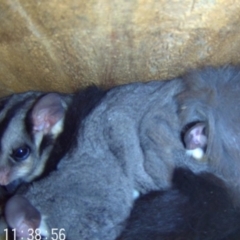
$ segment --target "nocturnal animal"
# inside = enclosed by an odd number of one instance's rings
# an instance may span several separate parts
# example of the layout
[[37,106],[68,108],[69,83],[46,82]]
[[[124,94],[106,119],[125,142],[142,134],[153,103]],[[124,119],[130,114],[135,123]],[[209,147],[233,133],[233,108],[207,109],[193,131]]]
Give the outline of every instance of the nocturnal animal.
[[[22,182],[30,182],[35,179],[46,174],[50,171],[56,168],[58,162],[73,143],[76,132],[75,130],[84,118],[100,100],[106,92],[94,86],[91,86],[75,94],[48,93],[32,91],[24,93],[16,94],[0,99],[0,133],[1,137],[0,185],[5,187],[10,192],[14,191]],[[69,104],[73,101],[79,101],[78,108]],[[64,122],[65,118],[71,118],[75,118],[75,122],[71,121]],[[54,145],[54,157],[50,156]],[[63,127],[68,130],[62,133]]]
[[[224,67],[222,68],[207,68],[200,71],[194,71],[184,76],[168,81],[153,81],[146,83],[134,83],[112,88],[96,99],[93,93],[86,102],[81,95],[57,95],[61,101],[47,101],[48,94],[35,96],[28,104],[27,98],[23,102],[27,104],[23,113],[16,115],[14,109],[18,109],[18,94],[13,101],[6,102],[0,114],[0,128],[2,132],[0,136],[1,150],[0,174],[2,179],[0,183],[7,185],[14,181],[31,181],[40,176],[51,166],[52,171],[42,179],[32,183],[30,188],[23,194],[42,215],[47,215],[47,224],[51,228],[65,229],[69,240],[82,239],[96,240],[101,239],[112,240],[119,236],[135,200],[139,194],[145,194],[151,191],[170,188],[173,171],[177,167],[187,168],[196,173],[206,171],[214,174],[225,181],[238,203],[240,182],[239,175],[239,145],[240,141],[238,120],[240,116],[240,109],[236,103],[240,97],[238,91],[240,84],[239,69],[234,67]],[[18,152],[14,143],[20,141],[23,146],[30,146],[27,155],[19,160],[14,159],[11,154]],[[78,116],[89,100],[94,103],[83,117]],[[43,112],[48,113],[43,117],[36,117],[39,108],[45,108]],[[29,167],[18,170],[25,162],[34,167],[29,171]],[[21,136],[24,132],[29,142],[23,143],[26,138]],[[21,140],[15,141],[16,136]]]
[[169,190],[155,191],[151,192],[137,199],[129,217],[125,228],[118,240],[197,240],[201,239],[208,240],[235,240],[239,239],[240,233],[240,209],[235,207],[224,181],[218,178],[214,174],[203,172],[199,174],[195,174],[188,169],[178,168],[174,170],[172,182],[172,186]]
[[[129,218],[127,219],[125,227],[118,240],[196,240],[200,239],[209,240],[215,239],[220,240],[238,240],[240,235],[240,207],[235,207],[226,185],[223,181],[211,173],[203,172],[199,174],[195,174],[188,169],[178,168],[173,171],[172,185],[170,189],[159,191],[153,191],[138,198],[135,202]],[[46,225],[44,217],[40,213],[27,199],[19,195],[14,195],[8,202],[5,208],[5,213],[9,225],[15,229],[20,239],[29,237],[28,232],[32,233],[32,229],[37,229],[38,233],[46,233],[50,231]],[[65,228],[60,229],[55,229],[52,233],[59,234],[61,238],[65,237]]]

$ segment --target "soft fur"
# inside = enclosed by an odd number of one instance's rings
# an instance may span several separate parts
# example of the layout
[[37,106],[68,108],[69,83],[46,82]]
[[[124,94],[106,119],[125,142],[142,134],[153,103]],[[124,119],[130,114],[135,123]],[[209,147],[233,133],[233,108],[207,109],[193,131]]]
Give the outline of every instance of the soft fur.
[[240,233],[240,209],[235,208],[224,182],[217,178],[213,175],[208,173],[204,173],[197,175],[189,170],[183,169],[178,169],[174,172],[173,179],[173,187],[167,191],[152,192],[138,199],[135,204],[127,223],[126,227],[121,236],[118,240],[204,240],[235,240],[239,239]]
[[[99,103],[89,113],[85,118],[79,121],[78,114],[84,107],[76,96],[69,106],[69,111],[65,117],[63,131],[56,140],[50,158],[59,161],[57,171],[53,171],[47,178],[34,183],[25,195],[42,213],[48,216],[47,222],[51,228],[65,228],[69,240],[81,239],[98,240],[113,240],[120,234],[124,222],[130,213],[134,200],[134,193],[138,192],[142,194],[155,190],[162,190],[170,187],[173,170],[177,167],[183,167],[191,169],[195,174],[204,171],[212,172],[227,181],[234,192],[239,192],[240,144],[239,126],[240,109],[238,105],[240,82],[239,70],[231,67],[218,69],[211,68],[169,81],[154,81],[147,83],[135,83],[117,87],[109,90]],[[207,143],[203,150],[207,154],[197,159],[185,153],[189,143],[184,143],[185,135],[190,133],[199,122],[205,125],[199,133],[207,138]],[[67,133],[72,126],[71,135]],[[68,136],[64,142],[64,136]]]

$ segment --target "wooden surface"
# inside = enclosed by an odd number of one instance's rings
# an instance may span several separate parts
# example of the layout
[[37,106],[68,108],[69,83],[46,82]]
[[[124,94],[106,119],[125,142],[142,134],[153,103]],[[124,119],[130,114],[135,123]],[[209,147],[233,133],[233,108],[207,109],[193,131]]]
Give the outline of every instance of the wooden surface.
[[220,65],[228,63],[240,63],[240,0],[130,0],[29,0],[0,0],[0,95],[33,89],[51,91],[55,90],[69,92],[92,83],[108,86],[136,81],[147,81],[151,79],[162,79],[171,78],[183,73],[186,69],[204,65]]

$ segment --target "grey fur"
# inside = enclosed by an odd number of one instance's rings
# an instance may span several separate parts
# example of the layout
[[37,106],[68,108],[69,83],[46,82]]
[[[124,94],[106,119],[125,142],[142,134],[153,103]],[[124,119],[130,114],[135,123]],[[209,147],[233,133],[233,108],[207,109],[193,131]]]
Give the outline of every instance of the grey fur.
[[[17,94],[1,99],[0,104],[2,108],[0,114],[0,184],[7,185],[12,183],[17,184],[17,181],[29,182],[41,174],[43,165],[45,164],[52,149],[54,143],[50,144],[40,153],[38,144],[37,143],[36,135],[30,125],[32,125],[30,117],[35,104],[47,93],[30,91],[25,93]],[[23,146],[27,146],[31,149],[29,157],[24,161],[15,161],[12,155],[15,150]],[[65,109],[66,109],[71,99],[70,95],[58,94],[61,103]],[[41,134],[42,136],[38,137],[38,142],[42,139],[45,134]],[[53,139],[55,138],[54,134],[49,134]]]
[[179,119],[182,127],[189,122],[198,121],[205,122],[208,130],[207,129],[208,140],[206,154],[205,156],[211,169],[211,171],[226,181],[226,184],[233,189],[235,197],[239,200],[240,190],[240,117],[240,70],[238,67],[228,66],[220,68],[207,68],[202,71],[195,71],[187,75],[183,78],[184,86],[184,90],[177,97],[177,101],[179,104]]
[[153,190],[167,188],[170,184],[172,172],[175,166],[187,165],[195,171],[201,171],[207,169],[207,164],[198,162],[187,156],[182,142],[177,113],[177,105],[173,98],[182,88],[180,79],[168,82],[152,82],[145,84],[136,83],[115,88],[110,91],[100,104],[85,120],[82,125],[78,140],[77,148],[63,158],[58,167],[58,171],[54,172],[47,178],[39,182],[34,183],[26,196],[44,214],[48,216],[49,225],[53,228],[65,228],[69,240],[82,239],[102,239],[106,240],[115,239],[121,231],[123,222],[127,217],[133,203],[133,194],[134,190],[144,193]]
[[[240,116],[240,110],[235,101],[239,99],[240,77],[238,70],[231,68],[211,69],[191,74],[186,77],[165,82],[157,81],[146,83],[135,83],[114,88],[110,90],[98,106],[82,122],[77,141],[77,146],[64,156],[58,166],[58,170],[53,172],[46,178],[34,183],[25,195],[40,212],[48,217],[47,222],[50,228],[64,228],[67,233],[68,240],[82,239],[87,240],[113,240],[120,234],[124,221],[128,216],[134,200],[133,195],[134,190],[144,193],[154,190],[165,189],[170,186],[172,173],[175,167],[189,167],[193,172],[209,171],[214,173],[235,185],[234,181],[239,182],[239,145],[240,141],[238,120]],[[209,141],[206,156],[203,160],[196,160],[187,155],[181,136],[183,127],[195,121],[205,121],[209,131],[208,135]]]

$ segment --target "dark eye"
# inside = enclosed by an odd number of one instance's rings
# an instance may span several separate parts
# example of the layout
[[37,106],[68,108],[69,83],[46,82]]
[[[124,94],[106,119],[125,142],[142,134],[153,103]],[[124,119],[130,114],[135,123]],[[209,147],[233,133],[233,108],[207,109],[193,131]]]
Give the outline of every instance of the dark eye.
[[14,150],[12,154],[13,159],[18,162],[20,162],[26,160],[30,154],[30,148],[27,146],[22,146],[24,147],[20,147]]

